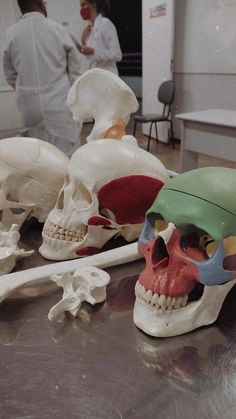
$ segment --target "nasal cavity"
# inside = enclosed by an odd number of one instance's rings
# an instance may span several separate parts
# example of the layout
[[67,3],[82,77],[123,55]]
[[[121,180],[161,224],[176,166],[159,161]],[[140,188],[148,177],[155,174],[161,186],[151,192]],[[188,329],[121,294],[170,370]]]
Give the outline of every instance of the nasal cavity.
[[64,206],[64,190],[61,190],[59,193],[55,208],[59,210],[62,210]]
[[160,236],[155,242],[153,247],[152,254],[152,264],[155,265],[162,263],[168,264],[169,259],[169,255],[167,250],[166,245],[164,241]]

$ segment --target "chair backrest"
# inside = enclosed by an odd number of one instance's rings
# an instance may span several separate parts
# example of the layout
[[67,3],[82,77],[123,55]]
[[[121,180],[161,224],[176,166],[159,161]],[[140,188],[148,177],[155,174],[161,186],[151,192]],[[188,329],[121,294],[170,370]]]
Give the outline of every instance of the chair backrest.
[[164,81],[160,86],[158,90],[158,100],[162,103],[164,104],[163,114],[164,116],[167,108],[167,116],[169,116],[171,106],[174,100],[175,94],[175,84],[174,80],[166,80],[168,81]]

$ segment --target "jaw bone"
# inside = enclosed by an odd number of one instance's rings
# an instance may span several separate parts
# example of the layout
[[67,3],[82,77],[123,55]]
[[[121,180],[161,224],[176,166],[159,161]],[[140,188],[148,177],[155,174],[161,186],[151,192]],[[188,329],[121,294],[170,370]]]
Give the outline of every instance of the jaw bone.
[[100,268],[105,268],[131,262],[143,258],[138,252],[137,243],[133,243],[131,244],[114,249],[95,255],[83,258],[41,266],[39,267],[23,271],[13,273],[1,276],[0,283],[0,303],[17,290],[31,286],[36,286],[41,285],[47,287],[50,276],[55,275],[61,275],[74,272],[77,269],[81,267],[92,266]]
[[111,137],[113,129],[116,133],[114,138],[121,138],[124,134],[124,130],[130,118],[131,113],[136,112],[139,106],[137,99],[131,89],[116,75],[106,70],[96,68],[87,71],[80,77],[76,80],[69,91],[67,103],[73,114],[74,119],[82,121],[93,118],[95,122],[92,132],[87,139],[88,141]]
[[147,303],[139,297],[136,298],[133,315],[133,318],[135,325],[149,335],[156,337],[168,337],[175,336],[189,332],[199,327],[213,323],[217,318],[223,303],[229,291],[236,284],[236,279],[222,285],[212,286],[205,286],[202,297],[198,301],[189,302],[186,306],[171,310],[161,310],[152,305]]

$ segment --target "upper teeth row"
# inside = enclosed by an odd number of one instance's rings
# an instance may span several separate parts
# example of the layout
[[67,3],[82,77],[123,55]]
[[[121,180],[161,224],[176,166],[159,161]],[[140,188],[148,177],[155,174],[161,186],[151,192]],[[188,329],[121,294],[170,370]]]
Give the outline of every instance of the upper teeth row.
[[84,240],[85,236],[85,232],[81,231],[76,232],[64,229],[59,226],[47,222],[44,226],[44,230],[43,231],[48,237],[53,238],[58,240],[62,240],[76,242],[80,242]]
[[180,307],[184,307],[187,303],[188,299],[188,295],[186,295],[179,297],[173,297],[167,296],[162,294],[154,293],[150,290],[146,290],[146,288],[138,281],[137,280],[135,287],[135,295],[143,300],[148,304],[150,304],[154,306],[158,309],[160,309],[164,311],[166,310],[179,309]]

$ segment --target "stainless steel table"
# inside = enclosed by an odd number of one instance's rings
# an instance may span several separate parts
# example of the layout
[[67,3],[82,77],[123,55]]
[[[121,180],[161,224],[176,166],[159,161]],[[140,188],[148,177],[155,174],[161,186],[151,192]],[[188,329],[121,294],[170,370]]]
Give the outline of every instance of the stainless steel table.
[[[63,322],[51,323],[46,319],[49,309],[60,299],[61,291],[59,290],[47,296],[28,300],[8,300],[0,305],[0,419],[75,419],[157,419],[210,419],[236,419],[236,317],[235,313],[236,289],[231,291],[216,324],[179,337],[160,339],[155,339],[145,335],[134,326],[132,319],[132,311],[134,303],[134,285],[138,275],[144,265],[143,260],[128,265],[109,269],[112,279],[108,287],[106,303],[93,307],[85,303],[79,317],[75,320],[67,316]],[[30,227],[34,234],[28,242],[28,246],[32,245],[40,231],[36,223]],[[36,255],[37,263],[46,263]],[[30,232],[26,229],[23,238]],[[17,266],[21,270],[27,266]]]

